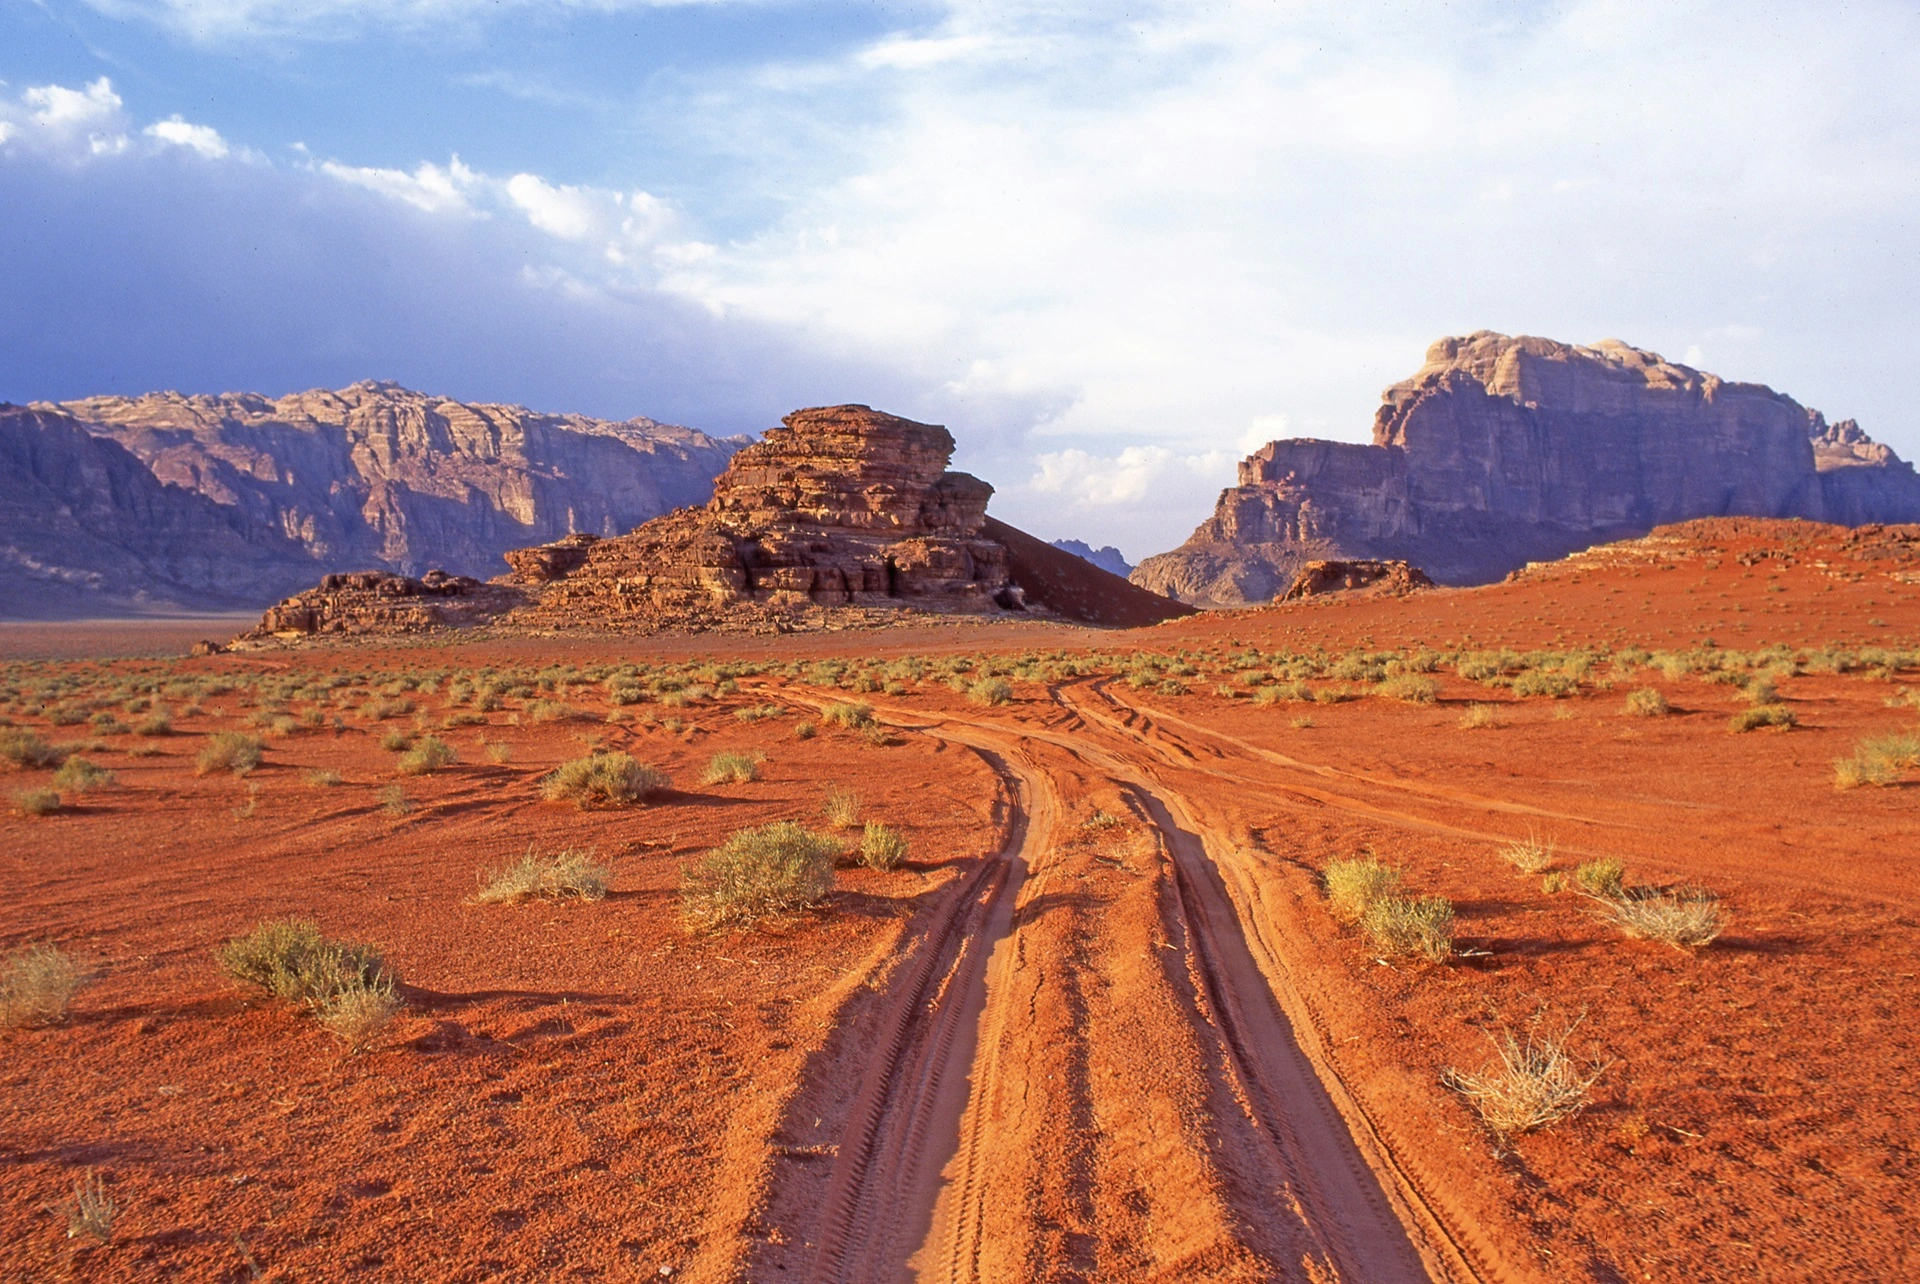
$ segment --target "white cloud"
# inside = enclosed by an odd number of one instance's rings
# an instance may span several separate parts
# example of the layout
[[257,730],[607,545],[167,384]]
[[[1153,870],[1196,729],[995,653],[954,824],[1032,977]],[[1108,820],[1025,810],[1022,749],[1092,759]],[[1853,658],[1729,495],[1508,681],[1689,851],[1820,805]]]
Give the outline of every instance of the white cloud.
[[356,167],[329,160],[317,165],[320,172],[337,181],[369,190],[428,212],[469,212],[468,192],[477,184],[478,176],[455,155],[445,169],[425,161],[411,173],[393,168]]
[[169,144],[188,148],[209,159],[223,159],[229,154],[229,147],[218,131],[209,126],[188,123],[178,114],[148,126],[141,132]]
[[1268,443],[1289,437],[1291,425],[1289,416],[1282,414],[1262,414],[1253,416],[1246,431],[1241,435],[1236,444],[1242,456],[1249,455]]
[[605,234],[607,200],[602,196],[595,196],[576,186],[553,186],[534,174],[520,173],[507,180],[506,189],[513,203],[521,209],[536,228],[566,240],[581,241]]
[[1078,503],[1101,506],[1131,504],[1145,499],[1166,484],[1179,484],[1189,477],[1209,478],[1218,475],[1230,462],[1223,452],[1181,456],[1165,446],[1130,446],[1113,456],[1100,456],[1075,448],[1041,454],[1036,458],[1037,471],[1027,484],[1027,489],[1042,495],[1057,495]]
[[66,132],[96,131],[112,127],[118,122],[123,104],[108,78],[101,77],[79,90],[53,85],[28,88],[21,97],[33,111],[33,122],[43,128]]
[[0,120],[0,145],[4,145],[19,133],[19,128],[11,122]]

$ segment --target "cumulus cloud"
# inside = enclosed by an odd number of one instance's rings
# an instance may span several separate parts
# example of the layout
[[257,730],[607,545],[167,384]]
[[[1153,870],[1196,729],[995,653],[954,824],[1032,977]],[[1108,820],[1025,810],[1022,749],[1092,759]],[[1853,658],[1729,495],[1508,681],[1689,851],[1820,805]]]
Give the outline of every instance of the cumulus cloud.
[[209,159],[223,159],[230,153],[228,145],[215,128],[187,122],[177,114],[167,119],[147,126],[142,132],[165,143],[188,148]]
[[412,172],[389,168],[353,166],[330,160],[320,162],[318,168],[321,173],[342,183],[362,188],[428,212],[469,212],[468,195],[479,177],[455,155],[445,168],[424,161]]

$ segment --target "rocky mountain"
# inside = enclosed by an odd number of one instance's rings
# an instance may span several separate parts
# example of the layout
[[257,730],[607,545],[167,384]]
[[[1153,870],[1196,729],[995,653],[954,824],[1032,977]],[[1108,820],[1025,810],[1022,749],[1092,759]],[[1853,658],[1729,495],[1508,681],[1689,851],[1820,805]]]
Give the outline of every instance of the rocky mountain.
[[1269,600],[1310,559],[1402,559],[1444,584],[1493,581],[1531,561],[1546,561],[1595,544],[1642,535],[1658,524],[1712,516],[1799,517],[1850,523],[1920,521],[1920,478],[1887,447],[1871,442],[1850,420],[1834,424],[1766,386],[1726,381],[1612,339],[1591,347],[1484,332],[1434,343],[1420,372],[1385,391],[1370,445],[1298,439],[1271,442],[1241,463],[1237,486],[1223,491],[1213,516],[1179,549],[1144,560],[1131,577],[1139,585],[1201,605],[1226,606]]
[[[78,498],[100,518],[99,535],[25,575],[23,595],[0,607],[0,615],[110,609],[134,592],[183,605],[260,604],[325,571],[377,568],[414,576],[433,566],[482,577],[497,573],[505,551],[581,531],[613,535],[682,505],[705,501],[712,479],[747,438],[720,439],[646,419],[615,422],[433,397],[386,383],[364,382],[336,391],[317,390],[274,400],[259,395],[105,397],[0,410],[14,439],[37,433],[68,441],[75,429],[114,447],[145,470],[152,485],[180,493],[164,502],[187,512],[183,496],[197,496],[222,514],[223,528],[248,551],[239,557],[208,550],[206,564],[219,570],[196,579],[117,580],[142,553],[145,512],[116,506],[134,493],[122,486]],[[0,545],[32,543],[35,516],[30,505],[0,524]],[[283,572],[289,556],[305,564],[291,582]]]
[[1089,562],[1110,573],[1124,578],[1130,575],[1134,569],[1117,547],[1111,545],[1094,548],[1085,542],[1077,539],[1062,539],[1052,541],[1052,546]]
[[252,637],[414,630],[489,621],[525,628],[777,630],[881,622],[907,607],[938,613],[992,614],[1042,609],[1059,616],[1103,624],[1150,623],[1189,611],[986,517],[992,486],[970,475],[946,470],[955,444],[947,430],[854,405],[797,410],[733,458],[704,506],[683,508],[611,538],[582,533],[505,555],[513,574],[487,585],[455,577],[335,576],[269,610]]

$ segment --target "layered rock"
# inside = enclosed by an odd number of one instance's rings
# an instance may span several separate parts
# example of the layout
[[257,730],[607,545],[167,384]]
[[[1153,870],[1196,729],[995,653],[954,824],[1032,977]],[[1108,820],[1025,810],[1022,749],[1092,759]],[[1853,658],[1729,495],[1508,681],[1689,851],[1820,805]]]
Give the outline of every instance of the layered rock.
[[1704,516],[1741,515],[1860,521],[1920,520],[1920,486],[1909,467],[1849,424],[1831,425],[1790,398],[1760,385],[1729,382],[1613,340],[1591,347],[1483,332],[1434,344],[1421,371],[1384,392],[1370,446],[1303,439],[1272,442],[1240,464],[1238,485],[1223,492],[1214,514],[1180,549],[1145,560],[1131,578],[1144,587],[1202,605],[1237,605],[1271,598],[1307,560],[1397,559],[1408,561],[1445,583],[1488,583],[1531,561],[1547,561],[1593,544],[1640,535],[1656,525]]
[[[559,539],[576,531],[613,535],[680,506],[705,502],[713,479],[746,438],[721,439],[643,418],[614,423],[582,416],[542,414],[516,406],[470,404],[414,392],[390,383],[362,382],[337,391],[318,390],[276,399],[255,395],[102,397],[32,408],[118,445],[145,466],[153,481],[204,497],[238,529],[271,534],[307,560],[302,584],[329,570],[366,566],[415,577],[434,565],[458,574],[491,576],[508,550]],[[259,603],[289,591],[282,579],[256,573],[248,558],[223,557],[223,588],[229,598]]]
[[327,635],[414,633],[486,623],[525,601],[525,594],[508,584],[484,584],[472,578],[434,570],[417,579],[379,571],[328,574],[317,587],[295,595],[268,609],[257,627],[242,638],[249,641]]
[[1292,601],[1339,592],[1364,592],[1384,596],[1398,596],[1434,586],[1432,580],[1420,569],[1398,560],[1317,560],[1307,562],[1294,576],[1286,590],[1280,596],[1281,601]]

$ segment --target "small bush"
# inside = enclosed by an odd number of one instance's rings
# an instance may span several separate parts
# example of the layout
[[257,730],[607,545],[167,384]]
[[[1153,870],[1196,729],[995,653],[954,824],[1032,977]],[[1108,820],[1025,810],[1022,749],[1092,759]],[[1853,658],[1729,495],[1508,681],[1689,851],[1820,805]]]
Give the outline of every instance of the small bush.
[[683,910],[690,923],[702,929],[752,925],[766,918],[799,910],[817,903],[833,889],[835,861],[842,849],[839,840],[812,832],[793,822],[779,822],[733,834],[725,843],[685,869],[681,883]]
[[230,940],[218,953],[227,974],[277,997],[319,1012],[342,994],[366,989],[391,993],[398,980],[376,947],[324,938],[315,922],[292,919],[259,924],[247,934]]
[[498,764],[505,764],[511,760],[512,748],[510,744],[503,742],[492,742],[485,745],[486,756],[491,763]]
[[402,698],[395,699],[379,698],[370,701],[361,707],[360,714],[372,720],[383,720],[406,715],[414,711],[415,706],[413,700]]
[[837,786],[828,786],[822,802],[822,815],[832,827],[838,830],[848,830],[860,825],[860,800],[857,792]]
[[1724,919],[1718,896],[1706,889],[1684,888],[1674,892],[1645,892],[1603,900],[1599,915],[1631,937],[1660,941],[1684,949],[1705,947],[1723,931]]
[[55,790],[41,788],[13,792],[12,797],[18,811],[25,816],[37,817],[55,814],[62,808],[61,795]]
[[583,716],[575,708],[563,702],[544,700],[534,700],[526,706],[526,713],[530,720],[536,723],[544,723],[571,721]]
[[1542,879],[1542,892],[1547,895],[1556,895],[1564,890],[1566,883],[1566,877],[1563,872],[1548,872]]
[[583,810],[598,805],[629,805],[668,788],[669,781],[666,774],[637,761],[624,752],[598,752],[563,764],[544,778],[541,795],[548,801],[570,801]]
[[1332,860],[1323,870],[1323,880],[1331,905],[1336,915],[1349,922],[1359,922],[1374,903],[1392,894],[1398,887],[1399,871],[1383,864],[1373,856]]
[[396,764],[396,770],[403,775],[418,775],[429,774],[454,763],[457,757],[454,747],[436,737],[428,736],[421,739],[412,749],[401,755]]
[[1662,693],[1655,688],[1641,688],[1630,693],[1625,702],[1625,713],[1631,716],[1642,717],[1652,717],[1665,716],[1671,712],[1671,706]]
[[1508,1031],[1496,1046],[1497,1061],[1476,1074],[1449,1067],[1442,1075],[1445,1085],[1464,1096],[1500,1141],[1567,1119],[1584,1108],[1603,1069],[1583,1070],[1564,1049],[1571,1027],[1559,1037],[1542,1036],[1530,1031],[1524,1045]]
[[1565,674],[1531,670],[1521,674],[1513,680],[1512,689],[1516,695],[1523,697],[1541,696],[1554,699],[1564,698],[1579,689],[1577,680]]
[[1463,729],[1495,729],[1505,725],[1495,705],[1481,703],[1471,703],[1458,721],[1458,726]]
[[172,718],[164,712],[156,711],[134,726],[135,734],[144,737],[158,737],[170,735],[173,729]]
[[42,942],[9,954],[0,970],[0,1026],[14,1027],[58,1024],[66,1019],[73,995],[85,984],[86,978],[76,963],[56,946]]
[[1745,696],[1753,706],[1762,706],[1778,704],[1781,699],[1771,678],[1761,676],[1749,679],[1743,689]]
[[50,745],[36,733],[21,729],[0,730],[0,759],[18,768],[46,769],[59,766],[68,756],[66,750]]
[[90,789],[114,784],[116,778],[114,773],[83,758],[75,756],[68,759],[53,776],[53,784],[63,791],[82,793]]
[[762,759],[758,755],[736,751],[723,751],[712,755],[701,783],[708,785],[727,783],[748,783],[760,779]]
[[338,772],[321,769],[309,769],[301,773],[301,781],[311,788],[319,789],[339,786],[342,782],[342,777]]
[[390,785],[379,790],[377,795],[384,813],[391,816],[402,817],[409,815],[415,810],[415,805],[408,797],[403,787],[396,785]]
[[1741,733],[1763,727],[1775,727],[1785,730],[1797,725],[1797,716],[1783,705],[1774,704],[1756,706],[1742,711],[1729,720],[1729,730],[1734,733]]
[[389,730],[382,735],[380,742],[381,747],[390,752],[399,753],[404,752],[412,748],[414,743],[414,737],[406,731],[396,728]]
[[794,738],[800,740],[812,739],[816,732],[815,724],[809,720],[801,720],[794,726]]
[[1411,673],[1406,673],[1391,677],[1380,683],[1376,690],[1379,695],[1413,704],[1431,704],[1438,698],[1439,684],[1430,678]]
[[1543,841],[1531,832],[1526,839],[1513,841],[1505,845],[1500,852],[1501,857],[1521,874],[1528,875],[1543,873],[1552,867],[1556,847],[1552,840]]
[[863,863],[876,870],[893,870],[908,856],[909,846],[907,840],[897,831],[885,825],[870,821],[864,825],[860,853]]
[[484,871],[475,901],[482,904],[513,903],[535,898],[555,900],[571,897],[592,901],[605,899],[611,868],[597,862],[590,853],[568,849],[551,856],[540,857],[531,848],[522,858],[503,869]]
[[1575,882],[1580,889],[1591,895],[1603,897],[1616,897],[1622,894],[1624,884],[1625,866],[1618,858],[1606,857],[1581,863],[1574,872]]
[[826,705],[821,711],[821,720],[829,726],[840,726],[852,730],[871,724],[873,720],[873,712],[870,705],[857,702],[836,702]]
[[259,738],[236,732],[222,732],[211,735],[196,760],[196,774],[203,776],[225,770],[244,777],[260,765],[264,750],[263,742]]
[[1418,954],[1434,962],[1442,962],[1450,957],[1454,922],[1454,910],[1448,898],[1437,896],[1410,898],[1389,895],[1376,898],[1364,912],[1360,923],[1381,950],[1389,955]]
[[342,1043],[350,1054],[362,1051],[389,1025],[403,1004],[389,988],[366,986],[343,990],[331,997],[318,1008],[316,1017],[321,1026]]
[[1846,789],[1863,785],[1886,786],[1896,783],[1903,771],[1920,765],[1920,734],[1895,732],[1865,738],[1858,742],[1851,757],[1834,761],[1835,788]]
[[999,678],[988,678],[974,684],[967,691],[967,699],[973,703],[988,706],[997,706],[1006,704],[1012,700],[1013,688],[1006,680]]

